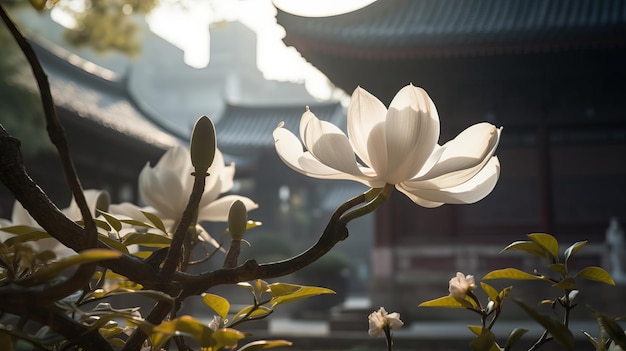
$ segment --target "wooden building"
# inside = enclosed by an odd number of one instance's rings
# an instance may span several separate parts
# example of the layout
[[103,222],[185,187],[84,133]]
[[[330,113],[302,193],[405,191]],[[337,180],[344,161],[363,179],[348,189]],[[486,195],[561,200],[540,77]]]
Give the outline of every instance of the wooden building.
[[497,254],[504,246],[533,232],[549,232],[565,245],[581,240],[590,240],[588,254],[577,261],[579,265],[606,264],[605,232],[612,216],[626,222],[626,2],[621,0],[594,1],[576,0],[476,0],[472,1],[410,0],[380,0],[357,11],[332,17],[306,18],[278,10],[277,20],[286,30],[285,44],[293,46],[337,86],[350,93],[359,85],[388,104],[399,89],[410,83],[425,88],[437,106],[442,126],[441,144],[472,124],[486,120],[504,128],[497,154],[501,162],[501,177],[494,191],[480,203],[469,205],[445,205],[436,209],[421,208],[396,191],[376,216],[376,244],[372,252],[374,276],[373,300],[391,307],[407,302],[418,303],[447,293],[447,281],[457,270],[479,276],[492,269],[513,266],[531,271],[538,263],[514,254]]

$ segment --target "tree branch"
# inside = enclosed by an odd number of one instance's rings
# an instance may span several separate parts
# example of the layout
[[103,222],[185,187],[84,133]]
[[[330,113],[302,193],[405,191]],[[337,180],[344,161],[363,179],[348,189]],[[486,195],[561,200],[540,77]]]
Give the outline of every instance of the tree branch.
[[24,54],[29,63],[37,83],[39,89],[46,121],[48,134],[52,142],[56,147],[62,163],[67,183],[81,212],[85,225],[88,247],[86,248],[95,248],[97,241],[97,231],[96,226],[85,199],[82,186],[76,173],[74,165],[69,153],[69,149],[63,128],[59,122],[50,89],[48,78],[33,49],[3,8],[0,4],[0,16]]

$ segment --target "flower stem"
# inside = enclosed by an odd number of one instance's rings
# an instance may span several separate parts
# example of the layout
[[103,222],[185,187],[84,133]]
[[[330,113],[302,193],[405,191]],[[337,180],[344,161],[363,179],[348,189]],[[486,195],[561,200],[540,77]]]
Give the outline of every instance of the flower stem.
[[373,198],[366,204],[342,215],[339,221],[344,226],[354,219],[361,217],[372,212],[382,205],[388,198],[390,194],[394,188],[394,185],[390,184],[386,184],[383,188],[378,188],[372,189],[365,194],[367,198],[371,198],[373,195]]

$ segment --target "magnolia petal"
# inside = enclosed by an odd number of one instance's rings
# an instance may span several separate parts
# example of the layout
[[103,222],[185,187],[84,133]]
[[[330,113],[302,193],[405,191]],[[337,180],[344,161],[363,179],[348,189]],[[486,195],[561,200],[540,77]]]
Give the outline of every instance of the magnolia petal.
[[331,123],[319,120],[310,112],[304,113],[313,115],[306,124],[303,131],[304,135],[303,141],[306,148],[310,153],[322,163],[341,172],[355,175],[360,173],[353,148],[347,137],[338,127]]
[[441,202],[435,202],[423,199],[410,191],[404,188],[402,183],[397,185],[396,184],[396,189],[407,196],[410,199],[415,203],[420,206],[427,208],[434,208],[442,206],[445,203]]
[[409,85],[400,90],[391,102],[385,123],[387,150],[387,160],[386,181],[391,184],[396,184],[414,177],[420,170],[429,158],[436,146],[440,131],[439,118],[434,104],[426,92],[422,89]]
[[228,214],[231,206],[234,201],[238,200],[242,201],[248,211],[258,208],[258,204],[246,197],[237,195],[227,195],[212,202],[206,206],[199,209],[198,216],[198,220],[201,221],[226,222],[228,219]]
[[128,218],[143,221],[145,220],[145,215],[140,211],[156,212],[156,210],[149,208],[143,208],[129,202],[123,202],[119,204],[110,204],[108,212],[113,215],[117,218]]
[[[413,181],[430,180],[440,188],[456,186],[464,182],[475,175],[489,160],[495,151],[498,144],[501,132],[501,128],[497,128],[491,124],[487,123],[478,123],[466,129],[455,138],[443,145],[444,151],[437,163],[426,173],[410,180]],[[440,180],[434,180],[438,177],[442,177]]]
[[354,150],[358,157],[369,166],[376,170],[385,170],[387,162],[387,152],[385,138],[385,130],[384,126],[387,110],[383,103],[370,93],[358,86],[353,93],[350,102],[347,112],[347,120],[348,136]]
[[433,202],[437,202],[453,204],[465,204],[474,203],[482,199],[490,193],[494,188],[498,180],[500,169],[499,159],[494,155],[489,161],[475,176],[464,183],[454,187],[443,189],[403,189],[408,192],[422,199]]
[[224,193],[229,191],[233,188],[234,184],[234,181],[233,181],[235,173],[235,163],[231,162],[229,165],[224,167],[220,173],[219,177],[220,177],[221,182],[220,193]]
[[367,180],[372,177],[363,175],[363,179],[352,175],[341,172],[322,163],[311,155],[309,152],[304,152],[301,143],[295,135],[286,129],[279,126],[274,130],[273,135],[275,142],[275,147],[278,155],[285,164],[294,170],[310,177],[321,179],[341,179],[358,181],[368,185]]
[[[89,209],[90,209],[91,214],[94,218],[98,216],[97,210],[101,210],[107,212],[109,207],[110,202],[110,198],[109,194],[105,191],[94,189],[89,189],[83,191],[84,196]],[[83,219],[78,205],[73,197],[68,208],[64,209],[63,212],[67,217],[75,221]]]
[[190,193],[184,191],[179,177],[171,171],[167,170],[162,170],[158,173],[147,164],[140,173],[139,178],[139,192],[141,197],[147,205],[152,207],[167,218],[180,218],[186,205],[186,200]]
[[13,207],[12,214],[12,221],[13,225],[24,225],[36,228],[40,228],[39,224],[35,221],[25,208],[21,204],[21,203],[16,200]]

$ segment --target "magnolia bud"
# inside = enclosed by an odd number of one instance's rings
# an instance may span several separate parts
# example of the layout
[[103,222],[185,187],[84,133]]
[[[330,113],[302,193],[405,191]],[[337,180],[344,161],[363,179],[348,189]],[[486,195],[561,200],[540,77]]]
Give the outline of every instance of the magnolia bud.
[[229,211],[228,218],[228,229],[233,239],[242,239],[247,227],[247,210],[243,202],[239,200],[235,200],[232,204]]
[[216,151],[216,134],[214,125],[210,118],[206,116],[201,116],[196,122],[193,129],[190,145],[190,151],[192,164],[196,171],[206,172],[213,162]]

